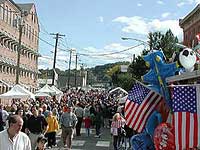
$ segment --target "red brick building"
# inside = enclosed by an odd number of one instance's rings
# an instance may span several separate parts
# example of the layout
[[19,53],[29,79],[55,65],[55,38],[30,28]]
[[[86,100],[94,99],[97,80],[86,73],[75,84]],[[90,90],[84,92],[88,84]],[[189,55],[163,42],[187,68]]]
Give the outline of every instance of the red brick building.
[[200,4],[198,4],[187,16],[182,19],[179,20],[179,24],[180,26],[183,30],[183,35],[184,33],[183,40],[183,44],[191,48],[191,47],[196,46],[198,42],[197,41],[196,35],[199,33],[200,33]]
[[0,0],[0,93],[3,93],[9,90],[16,82],[17,57],[18,52],[19,34],[19,26],[20,20],[22,23],[22,36],[21,41],[20,60],[20,64],[19,83],[30,91],[34,92],[36,88],[37,84],[38,68],[38,55],[39,57],[38,48],[39,25],[35,5],[32,3],[21,4],[17,4],[12,0]]

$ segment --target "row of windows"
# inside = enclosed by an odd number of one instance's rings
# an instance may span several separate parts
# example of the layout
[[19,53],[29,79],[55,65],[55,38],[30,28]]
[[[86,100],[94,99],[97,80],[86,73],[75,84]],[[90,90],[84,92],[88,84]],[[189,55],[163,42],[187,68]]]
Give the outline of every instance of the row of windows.
[[[21,19],[20,15],[8,8],[8,6],[5,6],[5,9],[1,4],[0,6],[0,19],[1,19],[7,23],[11,26],[15,28],[19,28],[19,25],[21,21]],[[26,25],[24,22],[23,27],[23,36],[35,43],[37,46],[38,42],[38,35],[37,31],[33,30],[35,29],[31,27],[28,23]],[[31,16],[32,14],[32,20],[35,24],[35,16],[32,11]]]
[[[7,40],[2,39],[4,38],[0,38],[0,46],[2,46],[9,49],[10,50],[17,53],[18,46],[14,44],[10,44],[12,43]],[[37,56],[25,50],[21,49],[21,54],[27,58],[31,60],[37,61],[35,60],[37,60]]]
[[[0,73],[3,73],[11,75],[16,75],[16,69],[12,67],[8,66],[0,65]],[[37,74],[33,73],[27,71],[21,70],[20,73],[21,78],[22,77],[34,79],[35,78],[36,80],[36,75]]]

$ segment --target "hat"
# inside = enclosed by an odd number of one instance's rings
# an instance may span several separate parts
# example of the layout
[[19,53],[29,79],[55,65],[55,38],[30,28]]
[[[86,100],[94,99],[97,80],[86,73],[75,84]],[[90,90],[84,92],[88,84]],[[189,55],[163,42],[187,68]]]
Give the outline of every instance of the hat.
[[44,141],[46,143],[47,142],[47,138],[44,137],[44,135],[40,135],[37,140],[37,143],[41,142],[39,141]]

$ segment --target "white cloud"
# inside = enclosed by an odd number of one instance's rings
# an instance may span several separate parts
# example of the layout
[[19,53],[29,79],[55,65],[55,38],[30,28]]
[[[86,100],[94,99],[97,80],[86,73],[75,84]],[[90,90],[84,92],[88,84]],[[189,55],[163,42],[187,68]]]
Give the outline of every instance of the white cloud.
[[186,4],[185,2],[181,2],[176,5],[179,7],[181,7]]
[[186,5],[199,4],[200,2],[200,0],[180,0],[180,1],[177,5],[178,7],[182,7],[182,6]]
[[164,5],[164,2],[160,0],[158,0],[157,3],[158,4],[162,5],[163,3]]
[[130,17],[123,16],[119,17],[113,20],[113,22],[118,22],[128,25],[126,26],[121,30],[124,32],[131,33],[142,34],[146,34],[148,32],[148,28],[145,21],[142,17],[137,16],[131,17]]
[[166,20],[162,21],[158,19],[148,20],[144,18],[138,17],[140,16],[129,17],[121,16],[123,17],[119,17],[113,20],[114,22],[118,22],[124,24],[124,26],[122,29],[122,31],[128,33],[132,33],[144,35],[147,35],[149,32],[160,31],[166,32],[166,30],[171,29],[174,34],[174,35],[178,36],[179,39],[182,40],[182,30],[179,26],[179,24],[178,20]]
[[161,18],[165,18],[169,16],[170,14],[171,13],[167,12],[165,14],[164,12],[161,16],[163,17]]
[[137,6],[140,7],[143,5],[140,3],[138,3]]
[[104,22],[104,18],[101,16],[99,16],[99,20],[100,22]]

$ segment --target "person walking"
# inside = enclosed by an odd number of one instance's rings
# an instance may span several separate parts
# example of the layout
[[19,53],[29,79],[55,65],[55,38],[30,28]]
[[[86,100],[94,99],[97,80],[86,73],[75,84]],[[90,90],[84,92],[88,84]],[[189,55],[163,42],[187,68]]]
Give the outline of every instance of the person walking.
[[76,127],[76,134],[77,136],[81,136],[80,132],[83,119],[84,111],[85,110],[81,107],[80,103],[78,103],[76,108],[75,109],[75,113],[77,117],[78,121]]
[[90,137],[90,133],[91,121],[90,115],[86,115],[88,116],[85,116],[83,120],[85,125],[85,129],[88,137],[89,135]]
[[1,132],[0,133],[0,150],[31,150],[31,143],[29,138],[25,133],[21,132],[21,131],[23,124],[23,119],[18,115],[11,115],[9,118],[8,122],[9,128],[4,130]]
[[103,122],[103,118],[100,106],[98,106],[96,107],[95,120],[95,125],[96,133],[95,137],[100,138],[101,134],[101,127]]
[[68,106],[67,109],[67,111],[62,114],[60,120],[62,130],[62,134],[61,136],[63,140],[64,146],[65,147],[66,147],[70,150],[72,145],[71,145],[72,143],[73,133],[77,123],[77,119],[76,115],[72,112],[73,108],[70,106]]
[[29,134],[29,137],[31,141],[31,145],[33,150],[35,149],[36,145],[37,139],[41,134],[45,134],[45,132],[47,128],[48,124],[44,117],[43,116],[39,116],[38,113],[38,109],[37,111],[36,107],[34,107],[32,108],[32,112],[33,116],[32,114],[28,119],[27,124],[26,133]]
[[46,132],[46,133],[45,137],[46,136],[48,140],[48,147],[56,146],[56,132],[58,131],[59,127],[59,125],[56,117],[54,116],[53,115],[51,111],[49,111],[49,114],[47,118],[46,119],[46,120],[48,124],[48,128]]
[[125,124],[125,119],[118,113],[116,113],[113,117],[113,119],[111,125],[111,134],[113,137],[113,142],[114,150],[118,150],[118,149],[120,146],[121,141],[121,137],[123,129],[122,129]]
[[3,104],[0,104],[0,131],[3,131],[6,125],[6,121],[9,115],[7,111],[3,109]]

